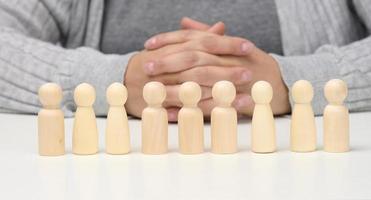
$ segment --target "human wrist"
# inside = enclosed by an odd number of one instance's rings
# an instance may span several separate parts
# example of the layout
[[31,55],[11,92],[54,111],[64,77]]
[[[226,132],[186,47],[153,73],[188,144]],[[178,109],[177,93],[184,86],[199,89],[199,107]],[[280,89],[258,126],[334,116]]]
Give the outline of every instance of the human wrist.
[[274,69],[274,77],[275,79],[273,87],[274,89],[275,97],[272,103],[272,109],[274,114],[276,115],[280,115],[289,113],[291,111],[291,107],[289,99],[289,90],[283,79],[279,64],[274,58],[273,56],[269,55],[271,58],[272,63],[271,65]]
[[135,53],[137,54],[133,54],[130,58],[126,67],[126,69],[123,74],[123,84],[126,85],[127,81],[130,76],[131,75],[127,75],[131,73],[130,72],[131,68],[138,65],[138,57],[137,59],[139,53]]

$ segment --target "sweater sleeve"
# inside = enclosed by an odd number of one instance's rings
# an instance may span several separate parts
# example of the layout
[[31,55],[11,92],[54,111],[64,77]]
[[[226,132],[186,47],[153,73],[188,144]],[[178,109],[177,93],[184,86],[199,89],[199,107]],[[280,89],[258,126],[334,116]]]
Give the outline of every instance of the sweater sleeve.
[[86,82],[92,84],[96,89],[97,98],[95,104],[95,110],[97,115],[106,115],[106,108],[105,91],[109,84],[113,82],[123,82],[123,78],[126,66],[132,54],[122,55],[107,55],[88,47],[80,47],[73,49],[66,49],[57,44],[62,42],[68,37],[68,21],[59,20],[57,16],[62,16],[60,12],[65,12],[65,16],[69,15],[68,10],[74,5],[68,1],[55,1],[54,8],[60,13],[54,13],[53,9],[49,9],[45,6],[45,2],[35,0],[25,1],[10,1],[0,0],[0,110],[4,112],[23,113],[37,113],[41,106],[39,102],[37,93],[40,86],[45,83],[50,82],[54,82],[60,84],[63,90],[64,98],[62,102],[62,108],[65,112],[66,116],[72,116],[75,106],[73,99],[73,90],[79,83]]
[[[371,1],[359,0],[344,1],[332,0],[304,0],[300,1],[292,0],[276,0],[277,9],[279,14],[281,29],[282,41],[284,48],[285,56],[281,56],[272,54],[278,63],[281,70],[282,77],[287,86],[290,90],[294,82],[300,79],[306,79],[312,83],[315,91],[313,102],[314,113],[318,115],[323,114],[323,110],[327,102],[324,96],[323,89],[327,81],[334,78],[342,79],[347,82],[348,88],[348,96],[345,102],[350,111],[366,111],[371,110],[371,9]],[[289,101],[293,104],[292,100]]]
[[[320,47],[314,54],[301,56],[282,56],[271,54],[279,64],[282,76],[291,94],[291,88],[295,81],[302,79],[310,81],[313,85],[315,94],[313,101],[313,108],[316,115],[321,115],[325,106],[327,103],[323,93],[323,89],[326,82],[334,78],[338,78],[344,80],[348,85],[348,96],[345,102],[350,111],[364,111],[371,110],[371,36],[342,47],[327,45]],[[292,100],[289,101],[293,104]]]

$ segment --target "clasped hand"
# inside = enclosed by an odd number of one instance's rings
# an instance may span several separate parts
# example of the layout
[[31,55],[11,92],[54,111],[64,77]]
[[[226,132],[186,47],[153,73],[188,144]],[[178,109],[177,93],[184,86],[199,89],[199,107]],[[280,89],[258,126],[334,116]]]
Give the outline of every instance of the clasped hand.
[[182,30],[158,34],[147,40],[144,45],[145,49],[132,57],[128,65],[124,80],[129,92],[129,96],[126,106],[128,113],[139,118],[142,111],[146,105],[142,97],[142,89],[145,84],[150,81],[160,81],[166,86],[167,96],[163,106],[168,110],[169,121],[176,121],[178,112],[182,105],[178,97],[178,91],[179,87],[183,82],[190,81],[198,82],[202,89],[202,98],[198,105],[202,110],[206,118],[209,117],[212,109],[215,105],[211,96],[211,88],[218,80],[228,80],[235,84],[237,91],[237,95],[233,105],[240,115],[246,115],[251,116],[254,105],[250,95],[250,90],[253,84],[259,80],[265,80],[271,83],[274,90],[274,96],[271,104],[274,114],[283,114],[289,112],[290,108],[286,87],[282,80],[280,71],[277,63],[271,56],[258,48],[249,40],[242,38],[224,35],[224,24],[220,22],[211,27],[185,17],[181,22]]

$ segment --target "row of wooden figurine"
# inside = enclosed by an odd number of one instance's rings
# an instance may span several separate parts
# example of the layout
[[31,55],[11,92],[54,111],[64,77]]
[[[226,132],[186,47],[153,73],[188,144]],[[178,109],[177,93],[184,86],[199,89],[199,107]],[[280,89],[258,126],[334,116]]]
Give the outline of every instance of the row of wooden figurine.
[[[211,152],[223,154],[237,152],[237,115],[235,110],[231,105],[236,93],[234,85],[227,81],[220,81],[213,86],[212,95],[217,104],[211,115]],[[58,108],[62,97],[61,87],[53,83],[47,83],[40,88],[39,93],[40,100],[44,107],[39,113],[38,117],[39,139],[39,153],[46,156],[63,155],[65,151],[64,136],[64,119],[63,112]],[[156,82],[149,82],[143,89],[143,96],[148,105],[142,112],[142,152],[146,154],[162,154],[167,152],[168,144],[168,127],[167,112],[161,105],[167,95],[163,84]],[[343,152],[349,150],[349,125],[348,112],[342,103],[346,96],[346,85],[342,80],[335,79],[328,82],[325,87],[325,95],[329,103],[324,112],[324,150],[331,152]],[[193,82],[187,82],[181,85],[179,92],[179,99],[184,104],[178,115],[179,137],[179,148],[181,153],[188,154],[195,154],[204,152],[203,116],[202,111],[196,106],[201,96],[201,90],[198,84]],[[295,103],[292,113],[291,130],[291,150],[298,152],[308,152],[316,150],[316,131],[311,103],[313,96],[313,88],[308,81],[300,80],[293,85],[292,96]],[[95,89],[88,84],[84,83],[76,87],[74,97],[77,107],[73,130],[73,153],[84,155],[94,154],[98,152],[98,134],[95,116],[92,106],[95,100]],[[255,105],[252,121],[251,142],[251,150],[258,153],[265,153],[274,152],[276,148],[276,141],[274,120],[270,105],[273,94],[272,88],[268,82],[258,81],[252,88],[251,92]],[[126,111],[124,107],[127,97],[127,91],[124,85],[114,82],[107,90],[107,100],[110,105],[107,117],[106,138],[106,152],[112,154],[127,154],[130,150],[130,137]]]

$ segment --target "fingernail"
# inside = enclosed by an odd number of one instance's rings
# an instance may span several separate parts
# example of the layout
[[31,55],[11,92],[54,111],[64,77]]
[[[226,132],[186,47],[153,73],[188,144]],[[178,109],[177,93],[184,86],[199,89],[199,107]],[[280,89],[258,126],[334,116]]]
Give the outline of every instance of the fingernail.
[[248,71],[244,71],[241,75],[241,81],[251,81],[251,77],[252,79],[251,74],[249,71]]
[[154,70],[154,62],[148,62],[150,63],[146,63],[144,67],[146,73],[150,75],[151,74],[153,74]]
[[147,48],[149,48],[154,45],[156,44],[156,38],[154,38],[156,37],[152,38],[146,41],[144,46]]
[[245,43],[242,43],[241,47],[241,51],[245,53],[247,53],[252,47],[253,46],[252,43],[247,42],[243,42]]

